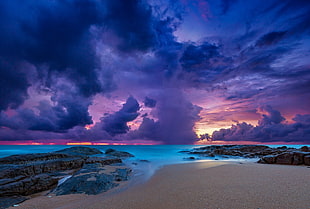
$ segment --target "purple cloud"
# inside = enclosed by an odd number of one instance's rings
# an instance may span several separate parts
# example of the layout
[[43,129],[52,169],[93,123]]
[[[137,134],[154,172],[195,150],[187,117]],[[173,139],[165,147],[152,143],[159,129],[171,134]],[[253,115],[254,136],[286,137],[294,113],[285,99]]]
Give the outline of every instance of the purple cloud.
[[284,123],[285,119],[280,113],[279,111],[273,109],[269,106],[262,107],[258,109],[261,114],[261,118],[258,122],[257,126],[245,123],[246,122],[236,124],[227,129],[222,129],[218,131],[214,131],[212,135],[212,140],[219,141],[217,140],[230,141],[244,141],[267,142],[296,142],[308,144],[310,135],[310,115],[296,115],[292,124]]
[[[287,141],[306,141],[304,136],[308,136],[308,119],[310,98],[309,43],[309,4],[305,1],[269,1],[262,5],[260,1],[245,2],[232,0],[214,1],[188,1],[132,0],[124,1],[82,0],[28,1],[13,0],[0,2],[0,140],[40,140],[56,138],[67,140],[137,140],[141,139],[169,144],[193,144],[197,138],[195,131],[198,122],[207,129],[209,124],[223,124],[233,120],[241,121],[229,129],[221,130],[213,134],[214,139],[241,140],[243,136],[254,141],[278,141],[282,138]],[[248,121],[252,121],[260,117],[258,126],[251,125]],[[108,104],[103,103],[99,98],[105,98]],[[90,130],[85,129],[85,125],[92,125]],[[286,123],[286,118],[294,123]],[[96,108],[101,111],[89,111]]]

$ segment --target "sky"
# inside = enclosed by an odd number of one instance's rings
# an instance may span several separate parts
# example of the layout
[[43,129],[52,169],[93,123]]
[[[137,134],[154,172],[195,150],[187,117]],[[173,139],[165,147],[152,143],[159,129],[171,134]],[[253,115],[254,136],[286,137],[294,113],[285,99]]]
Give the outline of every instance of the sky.
[[211,144],[310,144],[310,2],[306,0],[115,0],[11,0],[0,2],[0,144]]

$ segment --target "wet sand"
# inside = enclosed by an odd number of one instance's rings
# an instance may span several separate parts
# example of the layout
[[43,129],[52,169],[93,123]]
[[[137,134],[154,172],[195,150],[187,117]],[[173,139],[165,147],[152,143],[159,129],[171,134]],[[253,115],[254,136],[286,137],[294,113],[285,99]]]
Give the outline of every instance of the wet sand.
[[134,186],[120,192],[116,192],[119,188],[110,192],[97,195],[84,195],[44,196],[40,196],[27,201],[14,208],[21,209],[41,209],[45,208],[70,209],[178,209],[245,209],[310,209],[310,169],[306,166],[266,165],[262,164],[252,163],[221,162],[216,161],[209,162],[182,164],[166,166],[158,171],[150,180],[142,184]]

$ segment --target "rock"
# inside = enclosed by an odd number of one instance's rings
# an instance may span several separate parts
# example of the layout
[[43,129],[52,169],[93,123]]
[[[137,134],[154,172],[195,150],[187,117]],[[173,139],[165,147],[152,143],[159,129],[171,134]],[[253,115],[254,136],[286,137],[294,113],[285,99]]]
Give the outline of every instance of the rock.
[[50,189],[58,184],[58,180],[53,178],[50,176],[46,174],[41,174],[39,175],[38,175],[26,178],[19,181],[3,185],[0,188],[0,197],[7,196],[5,197],[17,195],[22,195],[24,196],[43,191]]
[[295,165],[299,165],[304,164],[304,156],[309,153],[305,152],[294,152],[293,155],[293,160],[292,164]]
[[278,164],[299,165],[306,164],[307,157],[304,156],[310,155],[310,147],[304,146],[299,149],[291,148],[286,147],[288,146],[283,146],[275,148],[271,148],[267,146],[263,145],[225,145],[217,146],[211,145],[213,146],[208,146],[204,147],[196,148],[190,151],[189,154],[197,154],[201,156],[212,156],[221,155],[221,157],[233,156],[237,156],[251,158],[259,157],[261,158],[257,163],[266,163],[271,164],[275,163]]
[[180,150],[182,151],[178,151],[178,153],[189,153],[191,151],[187,150]]
[[279,164],[287,164],[289,165],[293,163],[293,158],[294,154],[292,153],[281,153],[283,154],[279,154],[276,159],[276,163]]
[[61,153],[37,153],[35,154],[31,154],[15,155],[7,156],[9,157],[0,158],[0,164],[16,164],[14,165],[21,164],[28,164],[33,163],[39,161],[45,161],[58,159],[62,159],[70,157],[69,155]]
[[112,188],[118,185],[112,181],[114,181],[114,177],[111,175],[95,173],[87,173],[85,174],[81,174],[73,176],[60,185],[53,191],[56,195],[77,194],[82,194],[80,193],[92,195],[99,194],[99,193],[107,191]]
[[187,157],[182,159],[186,160],[196,160],[196,158],[194,157]]
[[310,148],[308,146],[304,146],[299,149],[303,152],[310,152]]
[[24,177],[36,175],[44,173],[50,173],[58,171],[69,170],[73,169],[82,168],[83,164],[84,164],[84,160],[80,158],[67,158],[69,159],[55,160],[45,161],[31,164],[21,165],[13,165],[5,167],[0,168],[0,179],[7,178],[15,178],[20,176],[24,176]]
[[127,181],[131,172],[131,169],[125,168],[119,168],[112,172],[108,173],[103,166],[99,163],[94,164],[86,164],[80,171],[76,173],[70,178],[63,183],[58,186],[53,192],[57,195],[76,194],[80,193],[92,195],[98,194],[109,190],[119,185],[115,181]]
[[224,145],[220,146],[216,145],[211,145],[213,146],[209,146],[197,148],[189,152],[189,154],[198,154],[204,156],[215,157],[213,156],[217,155],[240,156],[253,158],[253,157],[271,154],[267,149],[271,149],[267,146],[263,145]]
[[276,156],[274,155],[268,155],[263,157],[257,162],[262,163],[272,164],[276,162]]
[[112,149],[107,149],[105,152],[106,156],[107,155],[118,157],[124,158],[133,157],[135,156],[127,152],[123,151],[119,151]]
[[4,209],[16,204],[20,203],[30,198],[22,196],[13,196],[11,197],[0,197],[0,209]]
[[132,170],[128,168],[124,168],[122,169],[116,169],[116,171],[112,173],[114,176],[114,180],[117,181],[127,181],[129,178],[129,176],[132,171]]
[[304,158],[304,164],[306,165],[310,165],[310,153],[309,155],[305,155]]
[[122,160],[118,158],[111,158],[113,159],[109,158],[93,157],[91,157],[87,159],[85,163],[87,164],[100,163],[102,165],[109,165],[118,163],[122,163]]
[[79,147],[72,147],[57,151],[54,153],[63,153],[71,155],[80,155],[85,156],[98,154],[102,154],[104,153],[99,150],[95,148],[85,147],[77,146]]
[[142,162],[149,163],[151,162],[149,160],[145,160],[143,159],[138,161]]
[[212,153],[208,154],[209,157],[214,157],[216,156]]
[[242,145],[239,147],[235,149],[239,150],[241,152],[246,152],[250,153],[262,151],[268,149],[269,149],[269,147],[264,145]]
[[[0,207],[7,207],[13,204],[17,204],[25,200],[25,196],[55,188],[59,180],[67,176],[73,176],[59,185],[59,194],[76,193],[96,194],[114,187],[118,185],[115,181],[123,181],[128,179],[131,170],[126,168],[117,170],[112,170],[107,175],[105,166],[116,164],[122,164],[122,159],[114,157],[109,158],[105,157],[89,157],[89,155],[102,154],[100,150],[87,147],[72,147],[51,153],[43,153],[19,155],[14,155],[0,159]],[[115,151],[114,155],[128,156],[132,155],[128,153]]]

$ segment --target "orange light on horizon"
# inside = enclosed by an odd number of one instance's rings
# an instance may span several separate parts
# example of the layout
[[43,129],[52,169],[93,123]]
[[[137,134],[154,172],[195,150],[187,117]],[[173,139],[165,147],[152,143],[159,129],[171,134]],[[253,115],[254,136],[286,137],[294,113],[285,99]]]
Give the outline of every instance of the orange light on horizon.
[[104,143],[98,142],[100,143],[93,143],[93,145],[111,145],[108,143]]
[[93,143],[91,142],[70,142],[66,143],[66,145],[93,145]]

